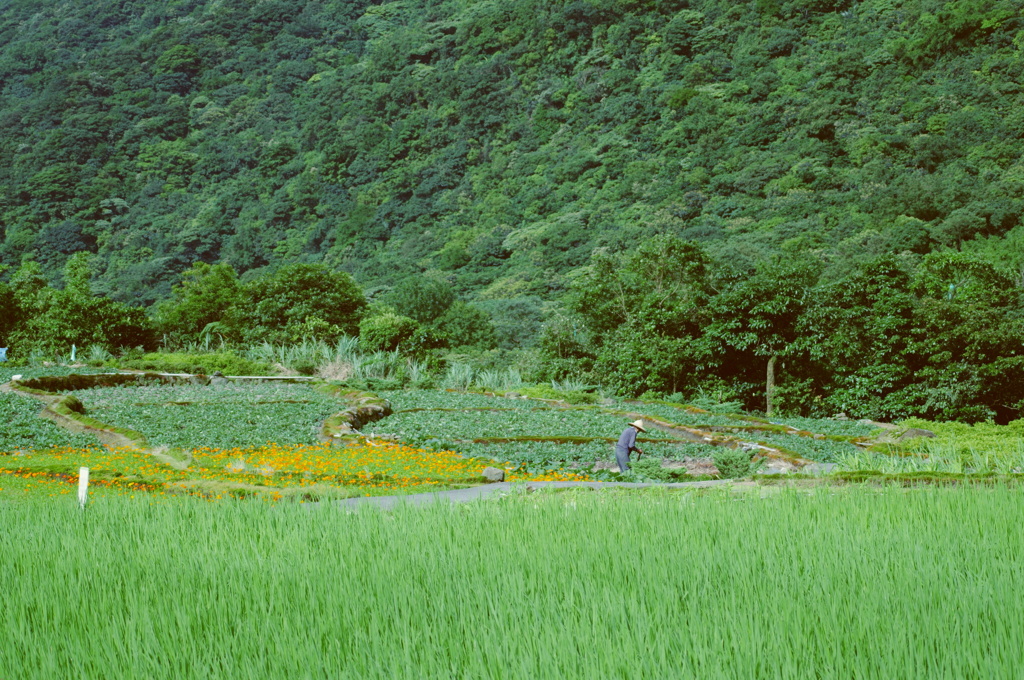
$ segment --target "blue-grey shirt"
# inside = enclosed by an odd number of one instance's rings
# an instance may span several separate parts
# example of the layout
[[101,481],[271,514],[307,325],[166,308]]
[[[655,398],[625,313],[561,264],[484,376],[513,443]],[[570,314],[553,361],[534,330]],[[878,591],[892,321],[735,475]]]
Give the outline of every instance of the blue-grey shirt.
[[622,433],[615,447],[617,451],[621,451],[627,453],[636,450],[635,444],[638,430],[630,424]]

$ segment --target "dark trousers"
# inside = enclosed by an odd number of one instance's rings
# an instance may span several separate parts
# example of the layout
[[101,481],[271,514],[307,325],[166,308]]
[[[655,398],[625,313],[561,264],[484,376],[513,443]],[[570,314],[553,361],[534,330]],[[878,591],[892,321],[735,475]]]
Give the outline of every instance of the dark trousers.
[[615,450],[615,456],[621,472],[625,472],[629,471],[629,451],[616,447]]

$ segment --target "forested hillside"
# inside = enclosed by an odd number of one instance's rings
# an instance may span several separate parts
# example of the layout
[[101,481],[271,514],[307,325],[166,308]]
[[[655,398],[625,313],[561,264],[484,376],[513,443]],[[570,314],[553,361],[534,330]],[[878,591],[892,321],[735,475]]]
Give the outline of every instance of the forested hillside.
[[2,261],[14,266],[29,252],[55,276],[70,252],[96,251],[99,289],[122,301],[149,304],[162,296],[193,261],[227,262],[240,272],[297,260],[340,266],[366,285],[388,284],[406,273],[435,269],[456,273],[459,287],[492,298],[556,294],[596,246],[620,251],[663,231],[705,242],[712,253],[743,269],[772,252],[817,251],[835,271],[872,254],[962,246],[967,240],[1017,236],[1024,190],[1024,23],[1020,0],[728,2],[724,0],[483,1],[297,2],[72,0],[58,3],[8,2],[0,15]]
[[[59,287],[69,256],[91,251],[91,290],[118,302],[147,307],[171,296],[171,288],[194,263],[229,264],[245,284],[299,262],[349,272],[371,297],[423,272],[499,320],[512,314],[536,320],[541,301],[564,301],[565,316],[549,325],[543,346],[550,375],[613,375],[627,391],[687,389],[694,375],[716,376],[752,395],[774,356],[793,405],[838,408],[836,389],[886,402],[875,409],[978,417],[1016,411],[1020,398],[995,385],[1017,358],[1024,242],[1024,0],[754,0],[528,0],[266,1],[216,0],[15,2],[0,7],[0,257],[9,280],[26,257]],[[645,243],[659,243],[688,260],[651,269],[629,254]],[[889,321],[865,322],[871,309]]]

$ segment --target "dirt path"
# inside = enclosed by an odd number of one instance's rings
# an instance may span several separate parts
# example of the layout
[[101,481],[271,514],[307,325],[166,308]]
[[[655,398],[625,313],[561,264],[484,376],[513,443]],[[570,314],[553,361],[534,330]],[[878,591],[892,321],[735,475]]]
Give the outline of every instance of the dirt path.
[[417,506],[438,502],[469,502],[485,498],[499,497],[507,495],[516,487],[524,489],[528,492],[544,488],[560,489],[578,487],[587,487],[595,490],[615,487],[636,489],[647,488],[703,488],[734,484],[734,480],[709,480],[693,482],[667,483],[590,482],[504,482],[479,486],[466,489],[406,495],[359,497],[337,501],[338,505],[343,508],[376,507],[383,509],[392,509],[401,504]]

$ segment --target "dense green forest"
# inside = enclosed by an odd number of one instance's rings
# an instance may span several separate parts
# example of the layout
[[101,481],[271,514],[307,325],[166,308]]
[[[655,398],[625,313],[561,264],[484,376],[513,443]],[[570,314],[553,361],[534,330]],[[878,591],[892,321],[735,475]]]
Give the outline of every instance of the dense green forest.
[[[780,408],[889,417],[909,414],[974,419],[1018,417],[1024,404],[1021,290],[1024,267],[1024,14],[1023,0],[760,0],[738,3],[721,0],[430,0],[297,2],[74,0],[52,4],[15,0],[0,8],[0,261],[5,266],[0,343],[40,344],[41,328],[69,341],[79,329],[59,330],[71,296],[115,321],[104,341],[111,345],[194,339],[213,322],[234,341],[287,341],[306,333],[330,336],[358,327],[382,347],[415,346],[416,351],[534,347],[543,377],[576,377],[611,385],[625,393],[690,391],[712,386],[763,404],[767,366],[776,370]],[[319,309],[300,316],[252,316],[280,295],[259,292],[297,276],[326,281],[323,295],[349,295],[344,319]],[[202,293],[204,282],[230,282],[224,299]]]

